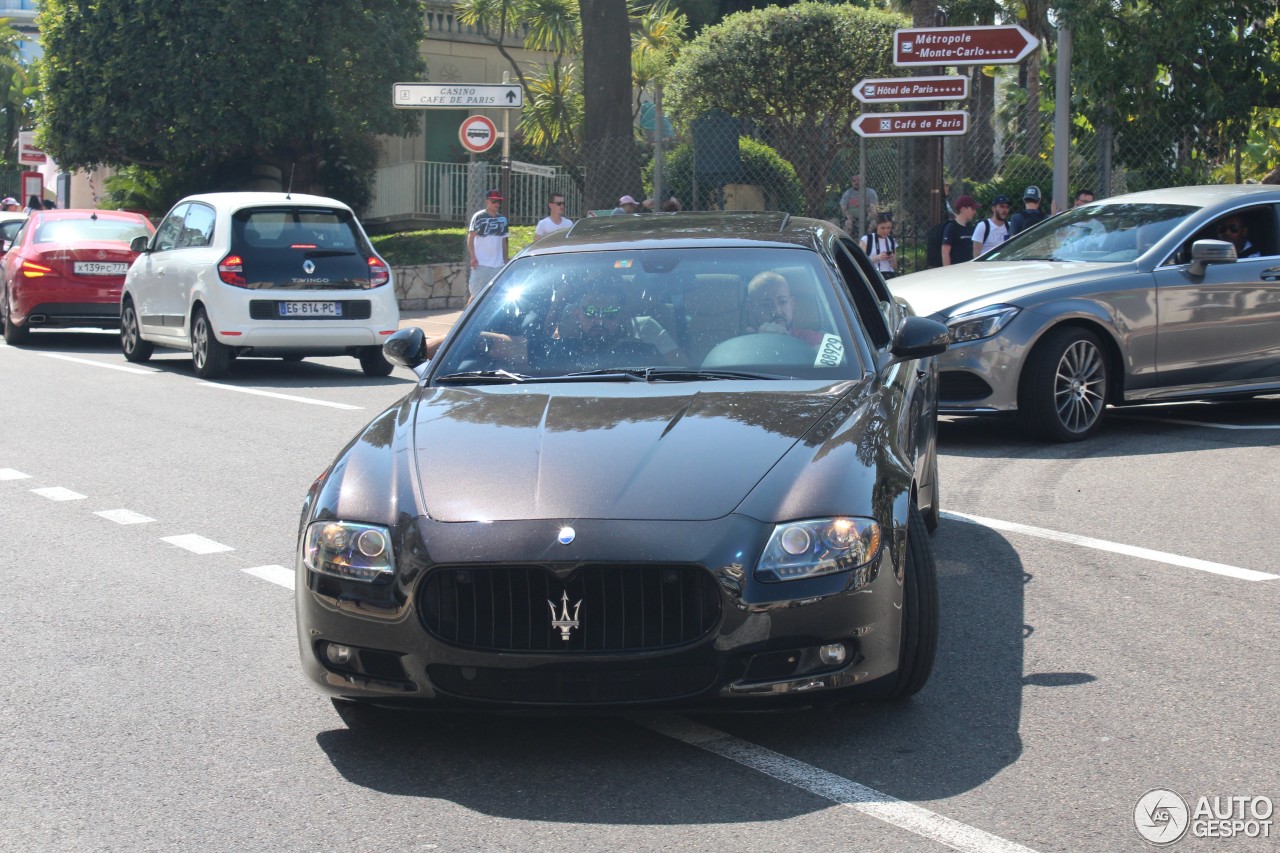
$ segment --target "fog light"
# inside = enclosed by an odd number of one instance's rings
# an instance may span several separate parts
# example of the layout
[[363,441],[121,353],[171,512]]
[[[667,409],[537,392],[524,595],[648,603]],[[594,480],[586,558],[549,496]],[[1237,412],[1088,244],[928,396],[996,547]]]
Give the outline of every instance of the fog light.
[[840,643],[822,645],[819,649],[819,659],[825,665],[838,665],[843,663],[847,656],[847,651],[844,645]]
[[325,645],[325,654],[330,663],[337,665],[346,665],[351,661],[353,654],[352,649],[347,646],[339,644],[330,643]]

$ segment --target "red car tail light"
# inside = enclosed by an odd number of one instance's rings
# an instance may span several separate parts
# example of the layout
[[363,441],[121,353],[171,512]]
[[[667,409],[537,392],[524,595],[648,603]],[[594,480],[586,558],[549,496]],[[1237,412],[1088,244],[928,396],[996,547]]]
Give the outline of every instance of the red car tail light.
[[37,278],[52,272],[52,268],[38,264],[26,259],[23,259],[20,272],[28,278]]
[[390,279],[390,272],[386,265],[382,260],[375,256],[368,257],[368,263],[370,278],[370,288],[381,286],[387,284]]
[[218,265],[219,278],[226,284],[239,287],[247,287],[247,281],[243,274],[243,261],[240,256],[232,254],[225,257]]

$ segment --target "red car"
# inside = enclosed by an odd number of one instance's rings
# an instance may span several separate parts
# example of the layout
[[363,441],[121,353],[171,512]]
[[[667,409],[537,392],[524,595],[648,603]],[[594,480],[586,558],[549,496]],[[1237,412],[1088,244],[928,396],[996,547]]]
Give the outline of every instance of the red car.
[[129,249],[132,238],[153,233],[155,229],[143,215],[121,211],[66,209],[33,212],[0,262],[0,311],[6,343],[15,344],[26,340],[31,328],[72,327],[118,328],[123,280],[137,253]]

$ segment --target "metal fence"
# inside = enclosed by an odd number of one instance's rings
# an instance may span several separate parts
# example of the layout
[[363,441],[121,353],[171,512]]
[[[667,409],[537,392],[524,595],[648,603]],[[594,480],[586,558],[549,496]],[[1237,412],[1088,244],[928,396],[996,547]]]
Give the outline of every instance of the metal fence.
[[[391,222],[419,221],[447,225],[458,225],[468,222],[472,214],[483,208],[483,197],[486,191],[502,187],[502,169],[499,163],[478,160],[470,163],[451,163],[412,161],[378,168],[375,179],[373,200],[363,216],[365,222],[375,225]],[[552,192],[566,195],[566,215],[575,219],[584,214],[581,194],[570,175],[563,168],[551,167],[552,176],[512,171],[504,209],[511,223],[517,225],[531,225],[547,215],[546,200]]]

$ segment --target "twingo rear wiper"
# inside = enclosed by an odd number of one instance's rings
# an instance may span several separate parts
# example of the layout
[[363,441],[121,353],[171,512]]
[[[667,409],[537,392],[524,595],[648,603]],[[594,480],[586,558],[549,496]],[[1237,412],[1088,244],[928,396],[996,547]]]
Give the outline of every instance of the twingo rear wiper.
[[505,370],[476,370],[453,373],[434,378],[434,382],[442,384],[501,384],[522,383],[528,381],[531,377]]

